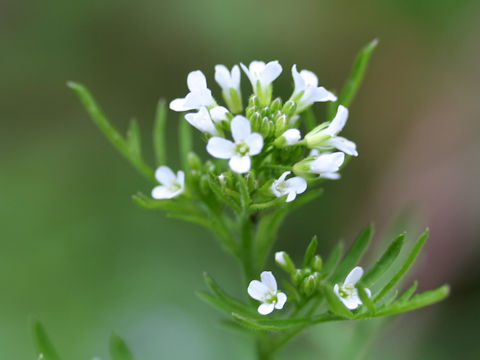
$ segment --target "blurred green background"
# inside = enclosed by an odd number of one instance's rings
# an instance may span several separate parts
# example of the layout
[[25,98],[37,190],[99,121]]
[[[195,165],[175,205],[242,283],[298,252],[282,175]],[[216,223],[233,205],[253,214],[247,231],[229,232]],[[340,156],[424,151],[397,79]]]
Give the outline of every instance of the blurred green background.
[[[452,286],[451,298],[439,305],[381,323],[335,324],[314,328],[287,347],[280,358],[355,359],[364,353],[354,344],[367,342],[366,359],[479,359],[477,328],[480,298],[479,282],[480,146],[479,118],[480,2],[473,0],[261,1],[187,0],[5,1],[0,1],[0,119],[0,359],[34,359],[29,323],[33,319],[42,319],[64,360],[107,358],[107,344],[112,329],[125,338],[139,359],[251,359],[251,340],[218,326],[219,315],[194,296],[194,290],[203,289],[201,273],[207,270],[234,295],[244,297],[237,266],[220,250],[207,232],[135,206],[130,196],[138,190],[148,193],[151,186],[126,163],[99,133],[72,92],[64,86],[67,79],[83,82],[90,88],[112,121],[123,130],[132,116],[141,122],[146,154],[151,154],[150,133],[157,99],[183,96],[186,92],[186,75],[190,70],[203,69],[214,92],[219,90],[213,80],[213,65],[277,59],[285,66],[275,89],[279,95],[288,96],[291,90],[290,65],[313,70],[326,88],[339,90],[348,74],[356,52],[373,37],[381,38],[361,90],[354,103],[345,135],[358,143],[360,157],[351,162],[340,181],[327,183],[324,197],[290,216],[283,228],[276,249],[286,249],[299,258],[311,235],[318,234],[323,254],[341,237],[348,242],[370,220],[377,224],[376,247],[382,248],[381,240],[395,231],[410,229],[412,237],[428,225],[432,235],[411,277],[419,279],[421,290],[449,282]],[[177,168],[176,133],[178,115],[170,113],[169,133],[171,166]],[[375,336],[365,335],[373,325],[380,329]],[[316,106],[319,115],[325,110],[322,104]]]

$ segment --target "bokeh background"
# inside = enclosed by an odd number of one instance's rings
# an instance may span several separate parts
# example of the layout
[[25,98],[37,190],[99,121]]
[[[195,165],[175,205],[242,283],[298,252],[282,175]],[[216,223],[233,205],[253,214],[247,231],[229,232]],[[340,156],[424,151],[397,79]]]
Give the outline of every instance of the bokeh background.
[[[340,238],[350,242],[363,225],[373,220],[377,229],[374,248],[381,249],[384,239],[406,229],[416,236],[427,224],[431,229],[431,237],[410,279],[419,279],[421,290],[449,282],[453,288],[450,298],[441,304],[382,323],[335,324],[316,327],[287,347],[280,357],[339,359],[428,359],[478,359],[479,282],[480,146],[479,118],[480,2],[473,0],[377,0],[357,1],[185,0],[0,1],[0,304],[0,359],[35,359],[29,326],[32,319],[42,319],[64,360],[108,358],[108,340],[112,329],[125,338],[139,359],[251,359],[251,340],[218,326],[219,315],[194,296],[194,290],[203,289],[201,271],[208,271],[234,295],[244,296],[237,268],[205,231],[135,206],[130,196],[139,190],[149,193],[150,185],[121,158],[96,129],[73,93],[64,85],[67,80],[83,81],[92,91],[112,121],[124,131],[131,116],[140,120],[147,158],[152,160],[150,135],[156,104],[160,96],[169,99],[185,95],[187,72],[199,68],[207,74],[211,89],[219,90],[213,80],[213,65],[276,59],[284,65],[284,76],[277,81],[276,92],[286,97],[291,92],[290,66],[295,63],[317,73],[323,86],[339,90],[348,75],[356,52],[373,37],[380,39],[364,83],[353,105],[345,136],[356,141],[361,155],[346,168],[341,181],[327,183],[324,196],[299,212],[292,214],[282,229],[276,249],[286,249],[299,258],[311,235],[318,234],[323,254]],[[171,113],[168,130],[170,166],[177,168],[176,135],[177,115]],[[316,111],[322,115],[324,107],[317,104]],[[372,326],[379,330],[370,336]]]

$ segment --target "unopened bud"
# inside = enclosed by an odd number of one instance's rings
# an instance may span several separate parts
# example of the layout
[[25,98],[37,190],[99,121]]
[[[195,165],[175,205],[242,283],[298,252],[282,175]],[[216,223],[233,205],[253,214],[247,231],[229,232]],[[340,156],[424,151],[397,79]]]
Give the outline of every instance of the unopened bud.
[[312,275],[307,276],[304,280],[301,287],[301,290],[308,296],[312,295],[315,291],[317,287],[317,283],[316,276],[312,274]]
[[288,126],[288,121],[286,116],[284,115],[282,115],[276,119],[275,124],[275,136],[277,137],[284,133]]
[[278,265],[285,271],[288,273],[293,273],[295,270],[295,266],[289,255],[285,252],[284,251],[280,251],[275,253],[275,260]]
[[298,143],[301,137],[301,132],[297,129],[289,129],[286,131],[274,141],[274,145],[277,147],[281,147],[290,146],[294,145]]
[[281,98],[276,98],[275,101],[274,99],[270,105],[270,111],[273,112],[280,110],[282,107],[282,103]]
[[312,267],[314,271],[319,272],[321,271],[323,263],[322,259],[319,255],[315,255],[312,262]]
[[290,100],[284,104],[284,105],[282,109],[283,113],[288,117],[292,117],[295,113],[297,107],[296,103]]

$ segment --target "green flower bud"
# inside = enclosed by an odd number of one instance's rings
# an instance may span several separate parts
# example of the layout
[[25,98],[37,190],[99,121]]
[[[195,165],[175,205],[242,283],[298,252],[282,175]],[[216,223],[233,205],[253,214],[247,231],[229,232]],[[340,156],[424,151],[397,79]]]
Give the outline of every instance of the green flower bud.
[[267,117],[264,117],[261,122],[261,125],[260,132],[264,137],[265,138],[270,137],[274,132],[274,125],[272,121]]
[[282,102],[281,98],[276,98],[270,105],[270,110],[271,112],[275,112],[281,109],[282,107]]
[[323,130],[328,127],[328,122],[326,122],[319,125],[305,135],[304,139],[308,148],[313,148],[320,145],[326,140],[331,137],[331,136],[322,131]]
[[256,107],[251,105],[249,105],[245,110],[246,117],[250,119],[250,118],[255,111],[256,111]]
[[321,271],[323,263],[322,259],[319,255],[315,255],[312,262],[312,267],[314,271],[319,272]]
[[200,190],[203,195],[209,195],[210,193],[210,189],[209,182],[210,180],[208,175],[206,174],[204,174],[200,179]]
[[295,266],[289,255],[285,252],[284,251],[280,251],[275,253],[275,260],[278,266],[288,273],[294,274],[295,270]]
[[317,284],[316,276],[312,274],[312,275],[307,276],[303,281],[301,286],[301,290],[308,296],[312,295],[315,291],[317,287],[318,283]]
[[283,134],[287,128],[288,125],[288,121],[286,115],[282,115],[276,120],[275,125],[275,136],[277,137]]
[[259,107],[260,107],[260,101],[258,97],[259,96],[253,95],[249,98],[248,106]]
[[283,113],[289,118],[295,115],[296,107],[297,107],[296,103],[290,100],[284,104],[284,105],[282,109]]
[[250,121],[252,129],[253,132],[257,132],[261,131],[262,121],[262,120],[260,112],[256,111],[250,116]]
[[187,161],[189,169],[200,171],[202,170],[202,163],[200,159],[195,153],[191,152],[189,152],[187,156]]

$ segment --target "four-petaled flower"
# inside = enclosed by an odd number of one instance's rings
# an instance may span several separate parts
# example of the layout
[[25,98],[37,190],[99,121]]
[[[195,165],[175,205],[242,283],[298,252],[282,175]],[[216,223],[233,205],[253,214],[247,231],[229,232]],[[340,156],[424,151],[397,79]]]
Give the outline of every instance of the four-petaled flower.
[[335,152],[333,153],[325,153],[321,154],[314,159],[308,162],[310,168],[310,172],[317,174],[321,177],[331,179],[338,179],[341,177],[338,173],[340,167],[343,163],[346,155],[342,152]]
[[174,173],[169,167],[165,166],[160,166],[155,173],[156,179],[163,185],[156,186],[152,191],[152,197],[156,199],[170,199],[175,197],[184,192],[185,175],[183,171],[178,171],[176,176]]
[[242,111],[242,103],[240,83],[240,69],[238,65],[234,65],[230,73],[226,66],[222,65],[215,65],[215,79],[222,89],[222,94],[224,99],[232,113],[238,113]]
[[301,177],[297,176],[286,180],[285,179],[291,172],[286,170],[278,179],[273,182],[271,186],[271,190],[276,197],[287,195],[286,202],[290,202],[294,200],[297,194],[303,193],[307,188],[307,183],[305,179]]
[[[342,285],[336,284],[333,289],[334,292],[348,309],[352,310],[357,308],[363,304],[358,294],[358,291],[355,286],[360,279],[363,275],[363,270],[359,265],[350,271]],[[371,291],[365,287],[365,291],[369,297],[371,297]]]
[[309,147],[322,150],[327,150],[335,148],[349,155],[358,156],[355,143],[343,137],[337,135],[344,127],[348,118],[349,111],[344,105],[339,105],[336,115],[329,125],[321,124],[314,129],[305,136],[305,141]]
[[227,115],[228,111],[225,107],[221,106],[215,106],[209,110],[203,105],[197,113],[189,113],[185,115],[185,119],[193,126],[202,132],[212,135],[218,135],[218,132],[214,124],[215,123],[227,120]]
[[314,103],[317,102],[336,101],[337,97],[332,93],[328,91],[323,87],[318,87],[318,78],[314,73],[308,70],[303,70],[299,73],[296,68],[296,65],[293,65],[291,70],[294,81],[294,91],[290,99],[297,103],[297,113],[302,111]]
[[262,104],[265,106],[270,102],[272,89],[271,85],[274,80],[280,75],[282,71],[282,67],[277,60],[268,62],[267,64],[261,61],[252,61],[248,68],[242,63],[240,64],[245,73],[251,82],[254,93],[258,96]]
[[229,165],[232,170],[237,173],[244,173],[249,171],[251,167],[251,161],[250,157],[259,154],[263,147],[263,138],[261,134],[251,132],[251,126],[249,120],[243,116],[237,114],[230,123],[231,131],[234,142],[220,137],[214,137],[210,138],[207,144],[207,152],[214,157],[222,159],[230,159]]
[[255,280],[251,281],[248,287],[248,293],[253,299],[263,302],[258,308],[258,312],[262,315],[266,315],[271,313],[275,309],[282,309],[287,300],[286,294],[278,290],[276,280],[271,271],[265,271],[260,274],[261,281]]
[[196,70],[189,73],[187,79],[187,84],[190,91],[184,98],[178,98],[170,102],[170,109],[179,112],[197,109],[199,109],[203,106],[209,108],[217,105],[211,94],[211,91],[207,88],[207,84],[205,76],[200,70]]

